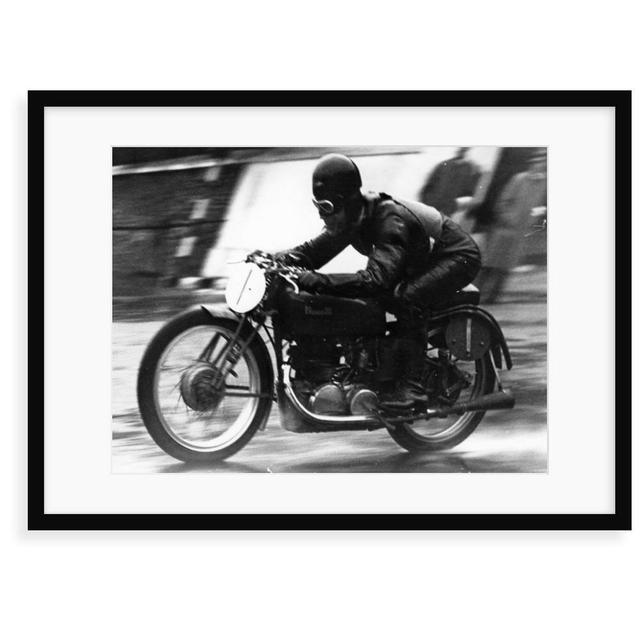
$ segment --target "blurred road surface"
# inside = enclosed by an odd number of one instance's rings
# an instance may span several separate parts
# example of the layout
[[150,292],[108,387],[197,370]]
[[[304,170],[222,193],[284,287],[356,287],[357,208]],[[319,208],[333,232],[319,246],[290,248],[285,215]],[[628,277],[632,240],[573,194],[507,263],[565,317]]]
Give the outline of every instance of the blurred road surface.
[[[112,336],[113,363],[112,396],[112,473],[195,472],[546,472],[547,468],[547,334],[546,269],[537,267],[513,275],[503,298],[499,304],[485,306],[501,324],[513,356],[514,368],[503,373],[503,384],[514,391],[517,403],[513,410],[488,412],[472,436],[452,450],[438,453],[411,454],[399,447],[385,431],[323,434],[295,434],[280,428],[278,408],[274,405],[266,430],[258,432],[245,448],[228,460],[204,467],[179,462],[161,451],[147,434],[138,412],[135,392],[137,369],[146,345],[164,320],[145,320],[144,306],[135,313],[117,314]],[[137,321],[119,321],[124,315]]]

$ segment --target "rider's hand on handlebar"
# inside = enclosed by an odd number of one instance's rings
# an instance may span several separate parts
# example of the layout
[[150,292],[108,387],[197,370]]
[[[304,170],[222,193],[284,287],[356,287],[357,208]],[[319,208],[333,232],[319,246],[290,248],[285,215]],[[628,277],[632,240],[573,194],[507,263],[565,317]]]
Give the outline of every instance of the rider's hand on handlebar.
[[273,260],[274,256],[267,252],[260,250],[255,250],[247,255],[245,260],[248,261],[254,261],[254,263],[257,259],[268,260]]
[[287,251],[283,251],[275,254],[274,257],[277,261],[289,266],[304,267],[309,266],[305,257],[299,254],[294,253]]

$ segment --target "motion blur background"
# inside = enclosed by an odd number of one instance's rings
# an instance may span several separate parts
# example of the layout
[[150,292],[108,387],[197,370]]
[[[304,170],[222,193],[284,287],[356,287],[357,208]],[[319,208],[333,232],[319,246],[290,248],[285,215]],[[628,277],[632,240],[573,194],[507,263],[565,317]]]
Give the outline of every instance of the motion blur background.
[[[531,161],[547,150],[528,147],[505,148],[484,146],[468,148],[446,147],[218,148],[113,148],[113,289],[115,314],[126,307],[126,302],[144,295],[156,306],[179,291],[222,286],[231,263],[257,248],[269,251],[291,247],[320,231],[322,225],[311,202],[311,174],[315,163],[322,154],[333,151],[354,157],[363,176],[363,188],[427,202],[449,214],[475,236],[482,249],[501,218],[497,204],[510,180],[530,167]],[[527,209],[520,241],[522,245],[516,266],[546,266],[546,213],[531,217]],[[322,269],[326,271],[353,271],[363,267],[367,260],[349,248]],[[442,195],[453,197],[453,206],[443,204]],[[463,177],[455,167],[463,164],[467,171]]]

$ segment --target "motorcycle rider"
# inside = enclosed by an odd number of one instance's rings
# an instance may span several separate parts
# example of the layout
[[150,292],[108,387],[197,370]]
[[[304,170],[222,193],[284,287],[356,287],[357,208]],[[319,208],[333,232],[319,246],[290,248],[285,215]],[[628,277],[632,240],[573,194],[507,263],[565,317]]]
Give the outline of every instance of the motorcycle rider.
[[[435,208],[419,203],[393,197],[385,193],[363,192],[360,172],[353,160],[341,154],[328,154],[320,159],[312,175],[313,201],[325,226],[320,235],[292,249],[277,254],[282,260],[309,268],[297,278],[300,288],[308,291],[337,296],[380,299],[388,310],[397,317],[397,333],[406,369],[392,397],[383,402],[384,406],[396,409],[406,409],[429,399],[420,383],[426,344],[426,329],[423,313],[432,303],[445,299],[472,281],[479,271],[481,264],[479,249],[471,237],[449,218],[440,214]],[[323,274],[315,272],[348,246],[352,245],[358,252],[368,257],[367,268],[351,274]]]

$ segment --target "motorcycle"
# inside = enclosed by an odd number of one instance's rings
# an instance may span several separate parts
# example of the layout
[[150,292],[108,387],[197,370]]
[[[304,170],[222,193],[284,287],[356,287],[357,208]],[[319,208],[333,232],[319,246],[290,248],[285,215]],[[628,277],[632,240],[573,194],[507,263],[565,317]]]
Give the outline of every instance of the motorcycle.
[[421,382],[429,400],[408,410],[389,410],[380,399],[393,391],[395,382],[402,373],[402,338],[396,335],[396,321],[374,300],[345,298],[301,292],[296,281],[301,269],[256,251],[240,264],[226,285],[225,304],[194,306],[168,322],[152,339],[143,356],[138,374],[137,391],[140,414],[151,437],[166,453],[185,462],[207,463],[222,460],[240,451],[258,431],[265,428],[274,402],[278,405],[282,428],[297,433],[386,429],[393,440],[408,451],[436,451],[456,446],[475,430],[487,410],[514,408],[514,395],[502,386],[498,370],[512,367],[512,360],[502,330],[491,314],[479,307],[479,290],[470,285],[428,311],[424,321],[427,338]]

